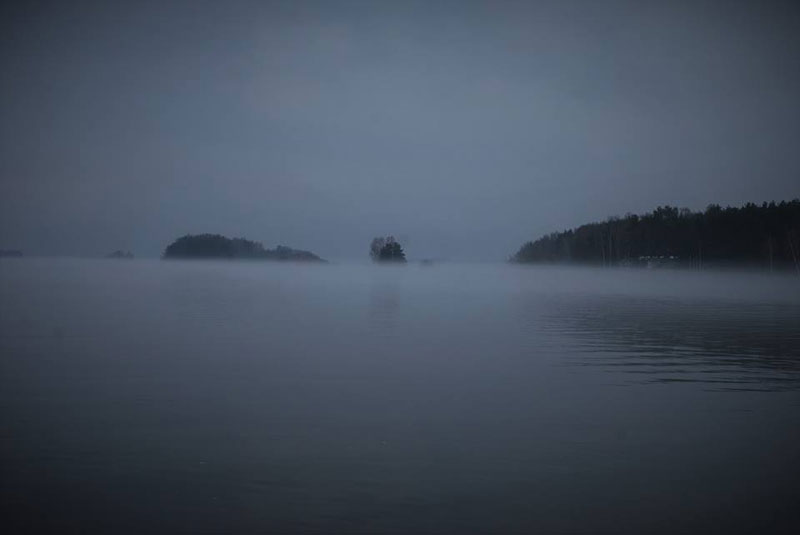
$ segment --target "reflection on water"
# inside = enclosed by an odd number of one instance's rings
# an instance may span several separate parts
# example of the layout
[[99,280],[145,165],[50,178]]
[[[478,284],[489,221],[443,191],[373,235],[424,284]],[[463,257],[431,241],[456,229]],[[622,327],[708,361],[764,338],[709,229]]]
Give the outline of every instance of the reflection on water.
[[566,359],[571,365],[600,367],[610,372],[628,374],[629,380],[636,382],[698,382],[720,390],[769,390],[800,389],[800,306],[784,303],[754,303],[716,300],[651,298],[612,295],[608,296],[588,296],[553,299],[542,319],[546,329],[565,338],[574,352]]
[[[398,283],[391,278],[391,271],[388,278],[371,282],[369,293],[369,308],[368,315],[370,322],[371,329],[376,332],[382,335],[390,335],[395,326],[400,309],[400,289]],[[395,266],[379,266],[379,269],[390,270],[396,271]]]

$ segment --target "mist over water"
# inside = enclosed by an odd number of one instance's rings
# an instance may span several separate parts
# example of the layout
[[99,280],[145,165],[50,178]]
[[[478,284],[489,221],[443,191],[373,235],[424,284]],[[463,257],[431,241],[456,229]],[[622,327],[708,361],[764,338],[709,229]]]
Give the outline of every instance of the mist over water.
[[288,532],[377,533],[563,532],[568,533],[791,532],[800,525],[796,485],[800,467],[800,282],[787,275],[443,264],[431,266],[297,265],[282,263],[9,259],[0,262],[0,379],[2,515],[13,532],[216,533]]

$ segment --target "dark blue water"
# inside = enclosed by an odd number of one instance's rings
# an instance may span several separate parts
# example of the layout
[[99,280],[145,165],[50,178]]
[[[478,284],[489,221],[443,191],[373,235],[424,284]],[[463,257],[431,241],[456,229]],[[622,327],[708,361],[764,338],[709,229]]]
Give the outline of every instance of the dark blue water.
[[652,271],[522,268],[504,265],[383,268],[369,265],[298,266],[270,263],[196,263],[145,261],[4,259],[0,264],[0,433],[2,523],[15,533],[795,533],[800,527],[800,280],[787,276]]

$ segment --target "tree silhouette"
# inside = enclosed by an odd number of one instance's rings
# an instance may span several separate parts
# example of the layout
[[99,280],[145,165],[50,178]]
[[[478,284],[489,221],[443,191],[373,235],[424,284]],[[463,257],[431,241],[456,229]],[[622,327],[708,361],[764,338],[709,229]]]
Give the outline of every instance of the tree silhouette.
[[401,246],[392,235],[386,237],[377,237],[372,240],[370,247],[370,255],[373,261],[378,262],[387,262],[406,263],[405,254]]

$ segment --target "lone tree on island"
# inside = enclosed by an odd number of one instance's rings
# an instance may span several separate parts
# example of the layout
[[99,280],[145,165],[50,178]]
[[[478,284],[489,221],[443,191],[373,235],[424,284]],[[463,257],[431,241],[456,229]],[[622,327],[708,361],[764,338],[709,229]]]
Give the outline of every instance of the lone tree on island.
[[391,262],[406,263],[405,254],[401,246],[392,235],[386,237],[377,237],[372,240],[370,248],[370,256],[374,262]]

